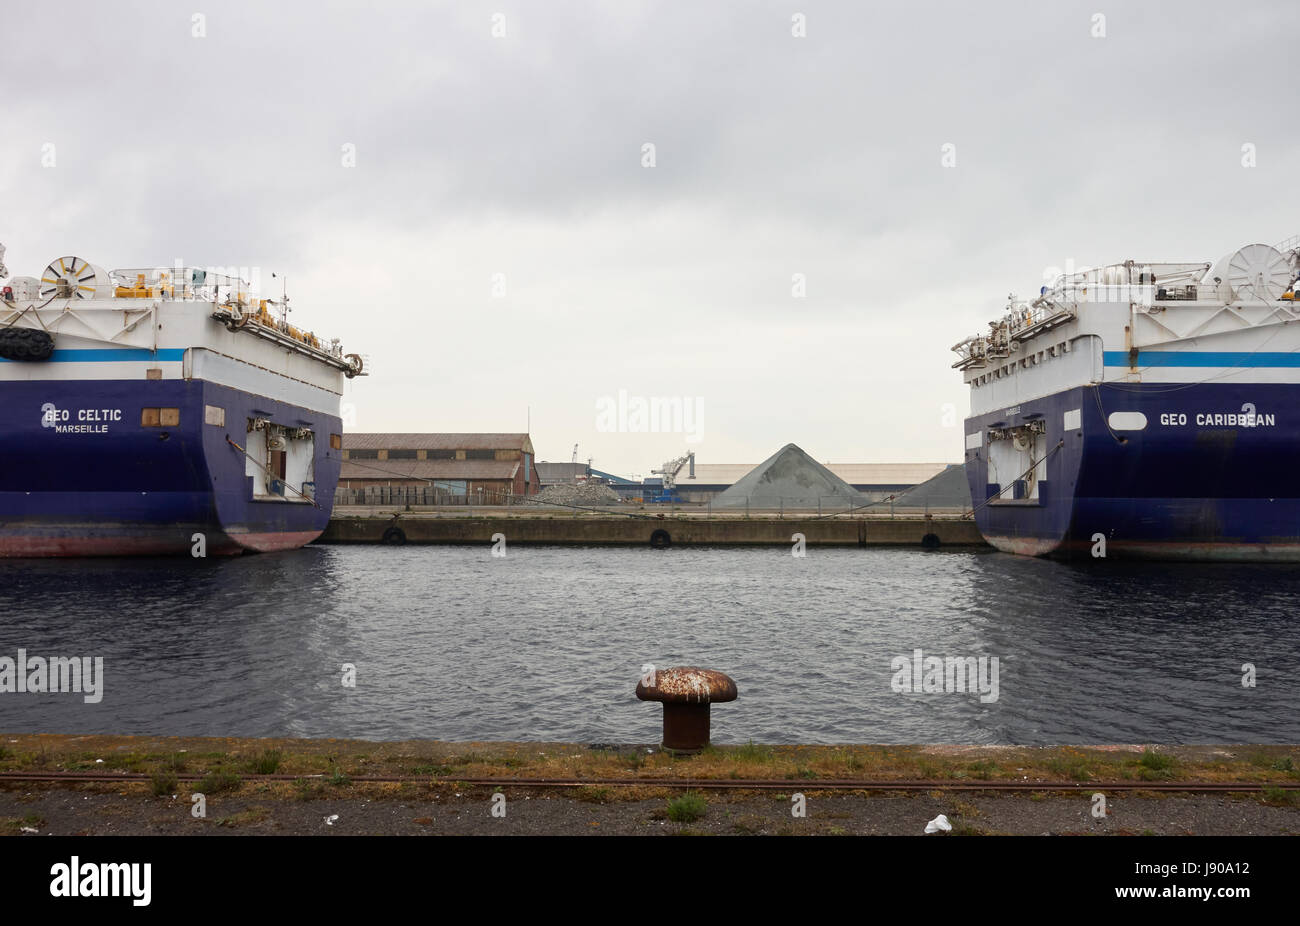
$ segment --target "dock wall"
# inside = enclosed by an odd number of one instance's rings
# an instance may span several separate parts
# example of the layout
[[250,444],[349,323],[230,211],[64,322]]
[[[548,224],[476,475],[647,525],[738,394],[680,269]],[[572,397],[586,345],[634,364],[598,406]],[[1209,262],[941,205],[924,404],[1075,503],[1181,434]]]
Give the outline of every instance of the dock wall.
[[808,546],[877,546],[975,547],[986,545],[973,521],[917,518],[902,519],[732,518],[629,518],[604,516],[506,517],[428,517],[400,516],[334,517],[318,543],[490,544],[495,534],[504,534],[509,544],[638,545],[662,546],[691,545],[791,545],[795,533],[802,533]]

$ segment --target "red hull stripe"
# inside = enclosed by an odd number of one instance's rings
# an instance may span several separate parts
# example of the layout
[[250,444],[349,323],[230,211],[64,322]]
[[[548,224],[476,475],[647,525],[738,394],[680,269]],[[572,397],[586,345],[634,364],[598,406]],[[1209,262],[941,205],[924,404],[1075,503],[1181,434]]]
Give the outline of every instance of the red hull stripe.
[[[192,546],[187,533],[179,531],[165,535],[120,536],[36,535],[0,535],[0,558],[86,557],[191,555]],[[228,533],[209,534],[206,551],[208,556],[236,555],[244,551],[269,552],[299,548],[317,538],[322,531]]]

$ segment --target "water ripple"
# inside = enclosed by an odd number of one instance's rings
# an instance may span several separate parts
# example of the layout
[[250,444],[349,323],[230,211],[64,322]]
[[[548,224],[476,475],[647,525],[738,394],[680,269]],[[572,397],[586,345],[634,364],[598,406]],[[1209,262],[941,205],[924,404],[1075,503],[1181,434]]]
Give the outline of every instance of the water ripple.
[[[506,558],[491,558],[486,547],[314,547],[285,554],[205,562],[146,560],[0,563],[0,655],[104,656],[105,697],[93,706],[74,694],[0,694],[0,730],[41,732],[323,737],[651,741],[657,736],[660,707],[633,698],[642,665],[696,664],[721,669],[737,679],[741,699],[714,709],[715,739],[722,742],[946,742],[1039,744],[1093,742],[1294,742],[1300,739],[1300,646],[1294,618],[1300,570],[1287,567],[1090,563],[1079,566],[986,553],[811,549],[803,560],[778,549],[511,548]],[[920,649],[927,655],[999,658],[999,698],[991,704],[966,693],[902,694],[891,691],[891,659]],[[341,684],[344,663],[356,665],[356,688]],[[1256,666],[1257,687],[1240,684],[1246,663]]]

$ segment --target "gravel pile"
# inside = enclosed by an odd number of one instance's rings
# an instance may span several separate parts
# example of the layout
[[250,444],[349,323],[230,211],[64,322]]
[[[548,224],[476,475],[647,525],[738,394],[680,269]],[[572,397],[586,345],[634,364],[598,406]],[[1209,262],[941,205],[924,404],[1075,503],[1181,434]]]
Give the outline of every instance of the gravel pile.
[[932,478],[902,493],[895,501],[895,508],[953,509],[958,510],[972,508],[972,498],[964,464],[953,464]]
[[547,487],[531,498],[532,502],[543,504],[553,504],[595,506],[617,504],[621,503],[621,497],[607,485],[597,484],[555,484]]
[[746,507],[763,508],[802,508],[813,510],[822,505],[840,509],[868,504],[868,499],[796,445],[789,443],[712,500],[712,508]]

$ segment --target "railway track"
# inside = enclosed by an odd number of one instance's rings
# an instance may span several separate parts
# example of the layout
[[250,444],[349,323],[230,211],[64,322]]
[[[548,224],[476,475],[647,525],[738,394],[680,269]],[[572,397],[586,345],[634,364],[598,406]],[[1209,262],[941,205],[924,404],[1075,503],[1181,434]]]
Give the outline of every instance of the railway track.
[[[441,783],[472,787],[563,788],[594,787],[639,787],[705,790],[850,791],[887,791],[916,792],[937,790],[950,791],[1062,792],[1133,791],[1188,793],[1253,793],[1270,787],[1300,792],[1300,782],[1116,781],[1063,782],[1059,781],[805,779],[699,779],[677,778],[561,778],[409,776],[347,776],[348,783]],[[151,783],[150,775],[133,773],[63,772],[2,772],[0,783],[64,783],[68,784],[127,783]],[[241,782],[325,781],[329,775],[253,774],[241,776]],[[177,782],[199,782],[206,776],[195,773],[176,774]]]

